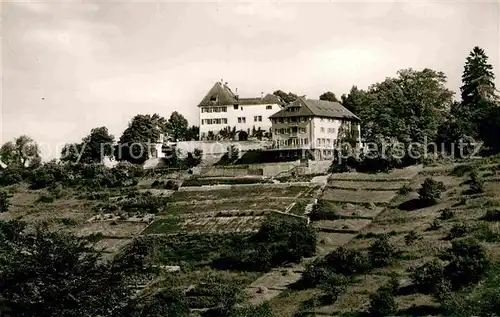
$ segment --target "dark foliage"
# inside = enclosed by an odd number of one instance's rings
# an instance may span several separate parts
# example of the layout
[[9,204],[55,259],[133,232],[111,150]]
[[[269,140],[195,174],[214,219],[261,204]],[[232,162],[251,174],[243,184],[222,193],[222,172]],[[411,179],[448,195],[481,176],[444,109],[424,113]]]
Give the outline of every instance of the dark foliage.
[[8,210],[10,205],[9,199],[8,201],[9,196],[7,192],[3,190],[0,190],[0,213],[9,211]]
[[418,193],[421,200],[426,201],[431,201],[433,202],[440,198],[442,193],[446,189],[443,182],[433,180],[432,178],[426,178],[421,186],[422,187],[418,189]]
[[388,235],[382,235],[376,238],[376,239],[369,248],[369,255],[371,263],[373,267],[380,267],[385,266],[391,264],[397,252],[395,248],[390,242]]

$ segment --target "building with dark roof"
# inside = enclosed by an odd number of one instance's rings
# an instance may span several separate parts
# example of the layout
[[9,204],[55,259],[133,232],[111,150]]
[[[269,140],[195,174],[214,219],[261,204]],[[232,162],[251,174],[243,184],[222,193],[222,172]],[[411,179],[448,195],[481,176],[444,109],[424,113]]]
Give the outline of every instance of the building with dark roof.
[[338,144],[340,139],[355,141],[356,145],[360,145],[360,119],[354,114],[337,102],[307,99],[301,97],[269,117],[272,123],[272,129],[273,147],[276,149],[307,149],[330,154],[328,151],[333,151],[334,147]]
[[261,131],[261,133],[269,133],[271,128],[271,122],[268,117],[281,109],[283,104],[279,97],[271,94],[261,94],[261,97],[245,98],[240,98],[238,94],[230,89],[226,82],[221,81],[215,83],[198,105],[200,117],[200,139],[203,140],[219,134],[222,130],[229,131],[235,131],[240,137],[240,139],[244,139],[254,131]]

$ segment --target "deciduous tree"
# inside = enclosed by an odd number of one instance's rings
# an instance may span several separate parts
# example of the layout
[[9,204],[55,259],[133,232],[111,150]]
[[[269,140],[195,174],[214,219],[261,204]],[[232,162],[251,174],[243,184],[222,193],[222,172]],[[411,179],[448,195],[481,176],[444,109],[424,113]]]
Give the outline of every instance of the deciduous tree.
[[32,167],[37,166],[41,163],[40,150],[38,144],[31,138],[25,135],[23,135],[16,138],[12,141],[7,142],[0,147],[0,161],[7,165],[7,166],[16,168],[17,167]]

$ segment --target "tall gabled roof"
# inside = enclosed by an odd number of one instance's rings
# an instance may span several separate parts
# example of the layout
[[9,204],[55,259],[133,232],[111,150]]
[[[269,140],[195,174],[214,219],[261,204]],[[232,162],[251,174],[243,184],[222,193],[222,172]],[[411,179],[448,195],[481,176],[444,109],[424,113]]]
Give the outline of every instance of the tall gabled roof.
[[231,91],[229,87],[221,82],[216,82],[214,85],[202,100],[199,104],[199,106],[220,105],[230,105],[237,104],[237,98],[233,92]]
[[[336,118],[342,118],[354,120],[359,120],[359,118],[339,103],[335,102],[325,101],[321,100],[305,99],[301,97],[296,100],[288,105],[284,108],[269,117],[272,118],[282,118],[286,117],[309,116],[325,117]],[[299,108],[298,111],[290,111],[290,108]]]

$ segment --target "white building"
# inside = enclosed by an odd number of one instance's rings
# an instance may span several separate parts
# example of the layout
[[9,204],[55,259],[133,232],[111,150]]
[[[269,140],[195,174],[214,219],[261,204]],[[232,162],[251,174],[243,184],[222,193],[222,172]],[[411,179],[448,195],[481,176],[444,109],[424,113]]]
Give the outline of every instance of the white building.
[[236,133],[240,140],[243,140],[250,136],[254,130],[260,130],[263,132],[270,132],[271,126],[270,116],[278,111],[282,108],[282,103],[279,97],[271,94],[255,98],[239,98],[239,96],[231,91],[227,84],[221,81],[216,83],[199,104],[199,113],[200,141],[215,136],[222,130],[227,129]]
[[346,141],[354,141],[356,146],[360,146],[361,135],[359,118],[339,103],[320,100],[315,100],[299,98],[271,116],[273,145],[274,149],[293,150],[312,150],[314,153],[327,155],[331,154],[334,148],[338,143],[339,139]]

